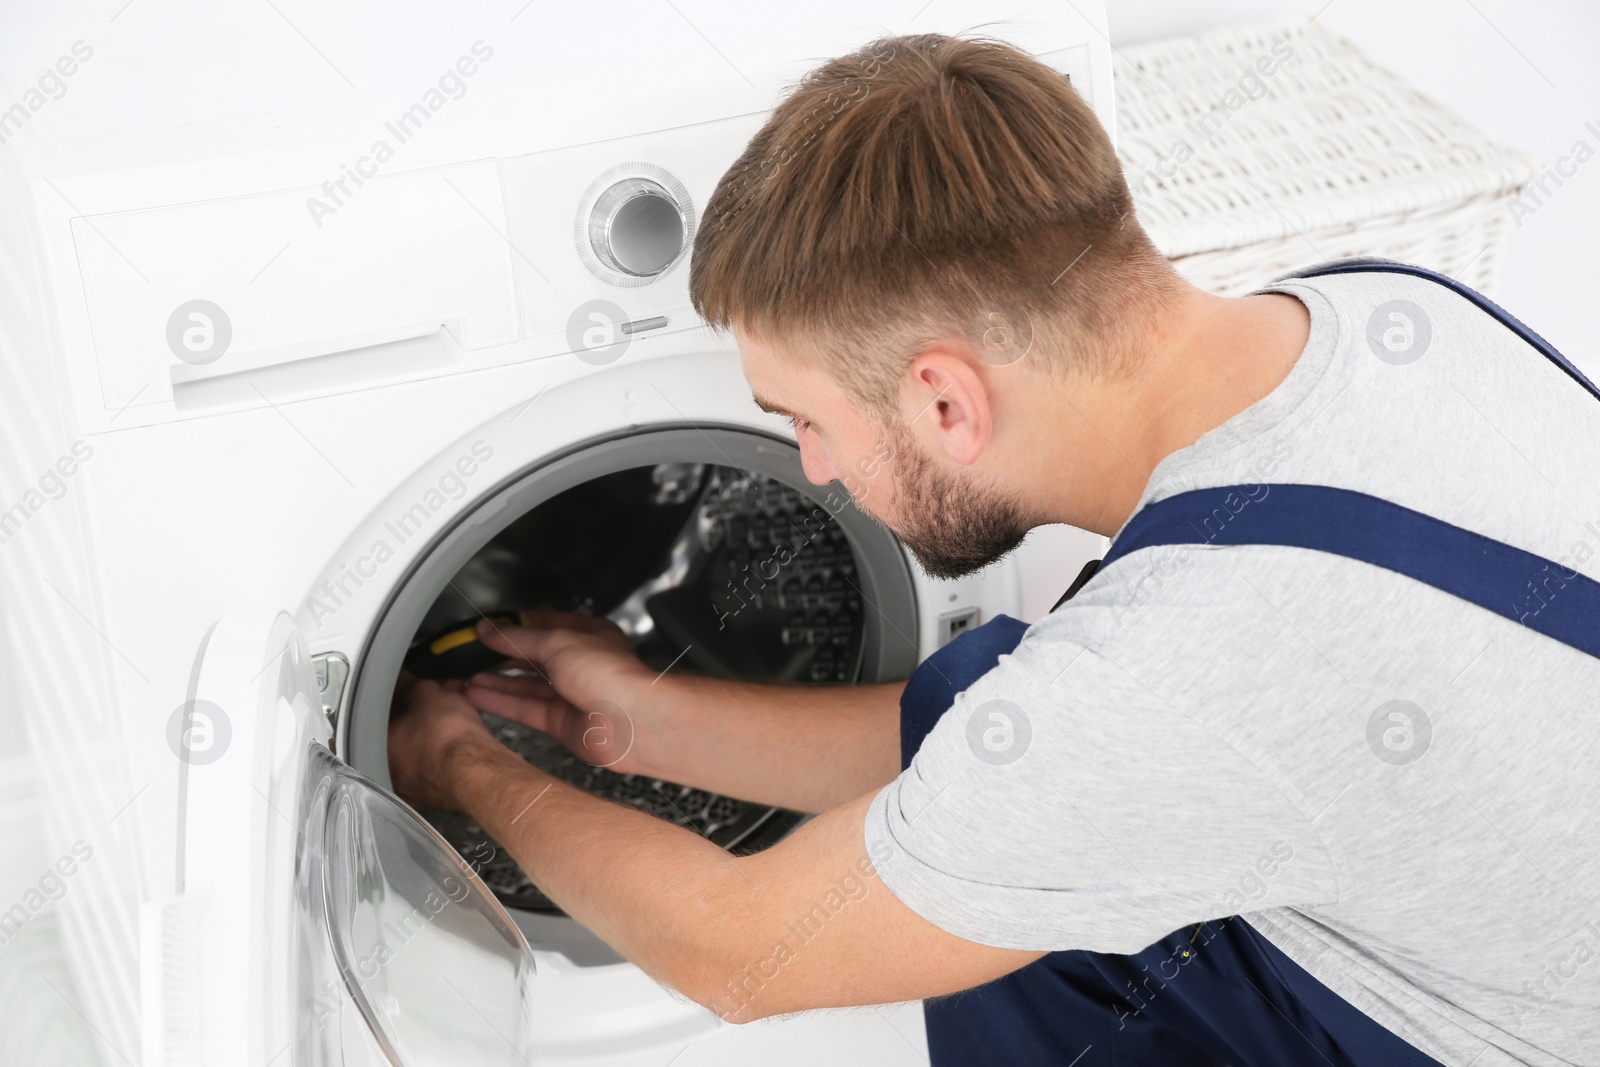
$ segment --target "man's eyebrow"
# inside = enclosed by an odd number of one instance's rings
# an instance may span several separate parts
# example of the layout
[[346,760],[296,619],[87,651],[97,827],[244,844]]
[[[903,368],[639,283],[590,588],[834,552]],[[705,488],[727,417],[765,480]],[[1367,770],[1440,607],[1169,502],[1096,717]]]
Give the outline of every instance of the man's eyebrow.
[[768,413],[793,418],[797,417],[793,412],[773,402],[766,400],[758,394],[751,394],[757,407]]

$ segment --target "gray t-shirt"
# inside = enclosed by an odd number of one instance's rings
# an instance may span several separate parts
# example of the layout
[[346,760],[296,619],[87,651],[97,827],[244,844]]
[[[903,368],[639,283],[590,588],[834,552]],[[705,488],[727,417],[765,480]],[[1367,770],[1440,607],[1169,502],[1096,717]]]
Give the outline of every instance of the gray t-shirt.
[[[961,696],[928,736],[909,769],[874,799],[865,843],[888,887],[919,914],[954,934],[996,947],[1135,953],[1176,929],[1237,913],[1332,990],[1445,1064],[1600,1064],[1600,660],[1395,572],[1325,553],[1276,546],[1149,548],[1110,565],[1063,606],[1031,627],[1017,649]],[[1600,403],[1494,318],[1435,282],[1383,272],[1281,282],[1269,288],[1299,297],[1311,311],[1310,341],[1292,371],[1270,395],[1158,464],[1140,505],[1199,487],[1300,481],[1364,491],[1600,577]],[[1521,616],[1561,595],[1559,572],[1531,573]],[[1237,522],[1269,491],[1263,486],[1228,505]]]

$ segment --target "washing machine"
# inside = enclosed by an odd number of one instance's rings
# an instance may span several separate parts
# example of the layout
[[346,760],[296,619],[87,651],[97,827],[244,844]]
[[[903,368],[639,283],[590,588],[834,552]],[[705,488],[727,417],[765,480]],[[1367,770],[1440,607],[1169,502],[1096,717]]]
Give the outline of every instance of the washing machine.
[[[15,16],[0,58],[10,110],[0,109],[1,564],[7,696],[44,784],[47,840],[91,845],[57,905],[75,980],[70,997],[109,1063],[178,1064],[780,1064],[920,1062],[925,1046],[918,1004],[811,1013],[736,1027],[660,987],[557,909],[470,820],[407,807],[389,792],[385,725],[398,672],[447,653],[461,624],[544,604],[613,618],[658,669],[835,686],[904,678],[928,652],[986,618],[1047,608],[1099,542],[1057,537],[961,581],[934,581],[839,487],[808,484],[787,424],[755,408],[730,341],[703,328],[687,301],[687,258],[705,199],[786,87],[817,62],[887,33],[984,31],[1010,40],[1064,72],[1112,127],[1109,48],[1100,4],[941,2],[892,6],[858,0],[801,5],[619,3],[580,10],[533,4],[465,13],[424,5],[134,5],[111,18],[66,4]],[[526,758],[593,791],[688,826],[737,853],[772,845],[804,816],[579,763],[540,735],[490,717],[491,728]]]

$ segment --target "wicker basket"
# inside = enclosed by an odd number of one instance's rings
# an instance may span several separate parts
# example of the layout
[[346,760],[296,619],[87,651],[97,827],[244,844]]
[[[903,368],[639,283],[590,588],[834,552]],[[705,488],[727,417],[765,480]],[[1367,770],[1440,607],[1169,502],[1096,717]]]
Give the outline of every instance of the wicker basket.
[[1497,281],[1512,223],[1508,203],[1536,173],[1532,159],[1496,142],[1395,75],[1367,60],[1353,45],[1311,23],[1299,20],[1228,29],[1125,49],[1116,60],[1118,148],[1142,224],[1182,274],[1197,286],[1224,295],[1243,294],[1288,270],[1346,256],[1375,255],[1427,266],[1487,292]]

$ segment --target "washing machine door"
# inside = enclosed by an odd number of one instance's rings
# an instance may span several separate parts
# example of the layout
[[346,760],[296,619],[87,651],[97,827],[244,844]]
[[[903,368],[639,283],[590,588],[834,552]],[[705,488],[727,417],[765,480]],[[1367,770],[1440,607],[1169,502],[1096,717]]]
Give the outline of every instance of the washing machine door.
[[169,726],[169,740],[179,758],[182,824],[179,895],[163,906],[149,937],[151,1062],[166,1062],[187,1048],[196,1062],[273,1067],[404,1067],[525,1065],[529,1056],[533,959],[521,933],[472,869],[405,803],[337,758],[327,747],[330,725],[307,646],[288,614],[258,612],[226,617],[212,627],[198,651],[190,695]]
[[297,982],[301,1015],[299,1065],[389,1064],[398,1067],[524,1064],[531,1063],[533,958],[521,933],[484,884],[454,850],[408,806],[313,741],[307,748],[301,807],[302,843],[296,870],[295,900],[301,941]]

